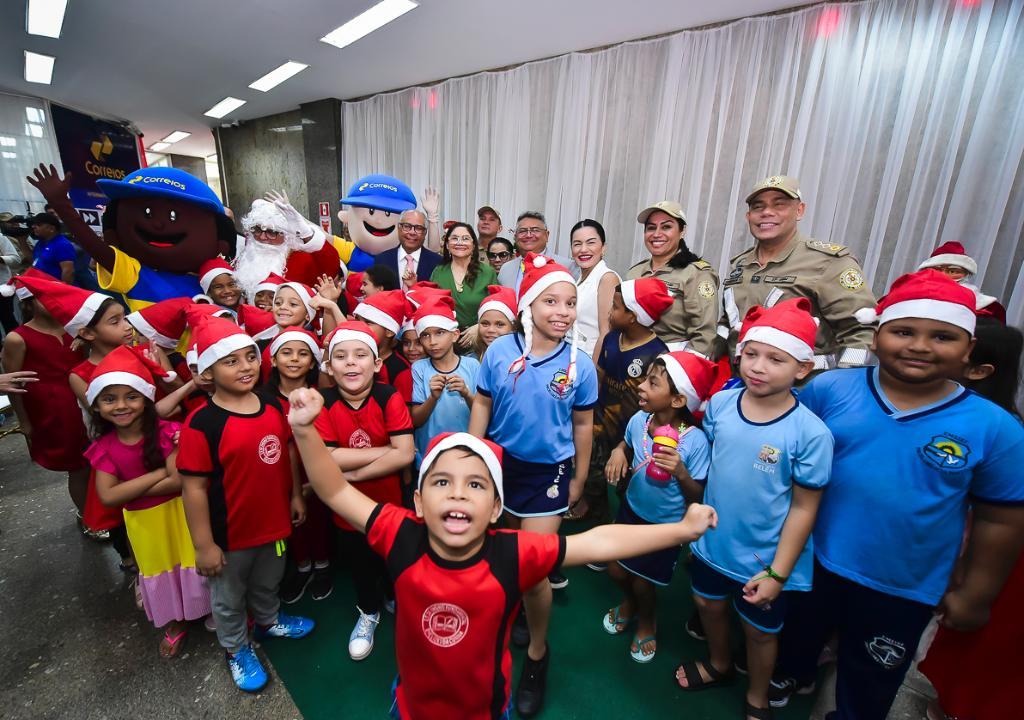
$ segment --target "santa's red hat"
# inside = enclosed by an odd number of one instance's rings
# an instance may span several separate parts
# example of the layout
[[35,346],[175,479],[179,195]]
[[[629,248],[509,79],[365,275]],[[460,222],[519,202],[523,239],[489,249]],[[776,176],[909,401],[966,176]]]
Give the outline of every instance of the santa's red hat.
[[309,286],[302,283],[289,281],[280,284],[275,292],[275,299],[282,289],[289,288],[297,294],[307,311],[307,321],[312,321],[316,316],[317,312],[310,303],[316,294]]
[[273,312],[263,310],[253,305],[243,304],[239,306],[238,317],[238,324],[255,340],[267,340],[276,337],[281,329],[276,323]]
[[976,275],[978,270],[976,261],[967,254],[963,245],[959,242],[951,241],[942,244],[935,249],[930,256],[918,266],[918,270],[943,266],[952,266],[961,268],[971,275]]
[[[54,277],[34,267],[27,267],[19,276],[54,281]],[[31,291],[27,286],[21,285],[15,285],[15,296],[21,301],[34,297]]]
[[409,304],[403,292],[399,290],[377,292],[357,305],[353,313],[354,316],[379,325],[391,331],[397,336],[405,318],[409,315]]
[[438,328],[448,331],[458,330],[458,324],[456,319],[454,299],[449,295],[436,295],[425,300],[417,309],[414,315],[414,321],[416,334],[420,335],[429,328]]
[[[524,345],[522,355],[513,362],[509,369],[509,373],[519,373],[523,371],[532,348],[533,324],[531,305],[546,289],[559,282],[566,282],[576,287],[575,280],[569,271],[551,258],[530,252],[523,259],[524,274],[519,288],[517,306],[521,315],[524,332]],[[572,336],[569,368],[566,372],[568,384],[573,383],[576,377],[576,364],[578,349],[578,325],[574,323],[571,330]]]
[[202,288],[204,293],[208,293],[213,280],[224,273],[234,277],[235,273],[231,265],[225,260],[219,257],[216,257],[205,261],[200,265],[199,272],[199,283]]
[[96,367],[87,388],[86,395],[87,404],[91,406],[97,397],[105,388],[116,385],[125,385],[138,391],[150,400],[154,400],[156,388],[154,378],[166,381],[172,381],[177,377],[176,373],[168,371],[147,357],[141,347],[120,346],[111,351]]
[[197,368],[199,373],[203,373],[217,362],[235,351],[248,347],[257,348],[255,341],[236,324],[228,320],[213,316],[199,317],[192,333],[197,354]]
[[0,286],[0,296],[9,297],[14,296],[18,288],[27,288],[31,294],[65,329],[67,333],[73,337],[94,319],[99,308],[109,297],[97,292],[92,292],[55,280],[51,277],[39,277],[35,275],[22,274],[11,279],[11,284]]
[[379,356],[377,341],[372,331],[366,323],[356,320],[340,323],[324,340],[324,357],[321,367],[322,371],[329,372],[329,362],[335,346],[342,342],[354,340],[366,344],[371,350],[375,358]]
[[818,320],[811,315],[811,306],[808,298],[792,298],[779,302],[768,309],[758,305],[749,309],[743,321],[742,333],[739,338],[738,349],[742,350],[742,346],[747,342],[760,342],[782,350],[795,358],[798,362],[809,362],[813,360],[818,324]]
[[270,356],[273,357],[284,344],[291,341],[296,341],[303,342],[310,350],[318,365],[322,360],[322,351],[317,338],[313,333],[303,328],[296,327],[292,327],[283,331],[275,337],[270,346]]
[[514,322],[516,318],[518,301],[515,291],[510,288],[498,285],[487,286],[488,294],[481,303],[478,309],[478,319],[482,318],[483,314],[492,310],[497,311],[504,315],[510,322]]
[[663,354],[658,357],[664,363],[667,372],[676,390],[686,398],[687,408],[692,412],[699,410],[708,398],[718,374],[718,366],[705,358],[692,352],[682,350]]
[[286,282],[285,278],[275,273],[272,273],[257,285],[253,291],[254,295],[260,292],[267,291],[275,294],[278,287]]
[[495,487],[499,500],[504,503],[502,462],[503,452],[501,447],[491,441],[482,439],[465,432],[445,432],[434,437],[430,442],[424,455],[420,468],[417,487],[422,488],[423,481],[439,455],[448,450],[456,448],[466,448],[482,459],[488,469]]
[[960,284],[937,270],[925,269],[896,278],[887,294],[879,301],[875,308],[865,308],[856,312],[855,316],[858,321],[865,324],[877,321],[879,325],[895,320],[907,318],[922,318],[946,322],[962,328],[973,336],[976,323],[976,297],[974,291]]
[[185,331],[187,319],[186,310],[194,305],[190,299],[180,297],[163,300],[129,314],[126,319],[138,332],[153,344],[166,348],[175,348]]
[[673,303],[673,298],[664,282],[657,278],[649,277],[623,281],[620,286],[624,304],[629,310],[635,314],[638,322],[645,327],[652,327]]

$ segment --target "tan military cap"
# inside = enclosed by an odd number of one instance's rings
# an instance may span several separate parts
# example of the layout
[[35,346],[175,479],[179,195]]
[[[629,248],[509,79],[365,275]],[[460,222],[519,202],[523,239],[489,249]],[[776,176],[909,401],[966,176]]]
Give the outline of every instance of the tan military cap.
[[800,200],[802,199],[798,180],[789,176],[779,175],[774,175],[766,178],[756,185],[749,195],[746,198],[745,202],[748,204],[760,193],[767,190],[776,190],[782,192],[792,198]]
[[669,200],[662,200],[644,209],[638,214],[637,219],[638,223],[645,225],[650,215],[656,211],[660,211],[680,220],[685,225],[687,222],[684,212],[680,204]]

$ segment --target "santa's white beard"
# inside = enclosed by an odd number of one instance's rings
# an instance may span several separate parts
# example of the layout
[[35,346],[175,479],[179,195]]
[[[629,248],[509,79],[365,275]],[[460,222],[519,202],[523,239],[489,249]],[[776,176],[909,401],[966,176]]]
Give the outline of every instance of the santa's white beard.
[[247,236],[245,243],[237,253],[234,263],[236,281],[245,293],[249,303],[254,299],[256,286],[273,273],[283,276],[286,271],[288,255],[298,246],[298,242],[290,239],[279,245],[271,245],[257,241]]

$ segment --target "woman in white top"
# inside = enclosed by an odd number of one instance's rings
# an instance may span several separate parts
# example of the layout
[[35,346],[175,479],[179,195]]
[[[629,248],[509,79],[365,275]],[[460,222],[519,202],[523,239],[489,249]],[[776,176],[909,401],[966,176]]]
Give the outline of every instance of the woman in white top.
[[594,355],[608,331],[608,319],[615,287],[621,282],[619,275],[610,269],[604,261],[605,241],[605,231],[600,223],[592,219],[584,219],[575,224],[571,230],[570,245],[573,260],[580,269],[580,277],[577,283],[577,317],[576,328],[579,335],[579,347],[595,360]]

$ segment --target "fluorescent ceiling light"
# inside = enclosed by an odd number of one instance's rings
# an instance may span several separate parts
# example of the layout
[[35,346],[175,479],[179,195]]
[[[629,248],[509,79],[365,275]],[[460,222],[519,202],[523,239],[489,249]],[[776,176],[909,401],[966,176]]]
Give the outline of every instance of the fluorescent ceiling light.
[[28,34],[56,38],[60,37],[65,12],[68,0],[28,0],[27,19],[26,27]]
[[191,133],[183,131],[175,131],[170,134],[161,140],[162,143],[172,144],[189,137]]
[[418,6],[413,0],[382,0],[377,4],[320,39],[321,41],[335,46],[339,48],[344,48],[399,17]]
[[35,53],[27,50],[24,52],[25,60],[24,76],[26,81],[35,83],[50,84],[51,82],[55,58],[51,56]]
[[255,81],[248,87],[262,92],[266,92],[308,67],[306,64],[290,61],[288,61]]
[[166,150],[171,146],[170,142],[161,141],[154,144],[150,146],[149,150],[156,152],[162,152]]
[[17,156],[16,152],[4,151],[0,155],[5,159],[15,159]]
[[221,101],[204,113],[206,116],[219,119],[245,104],[247,102],[230,96]]
[[7,147],[13,147],[17,145],[16,138],[8,136],[0,136],[0,146]]

